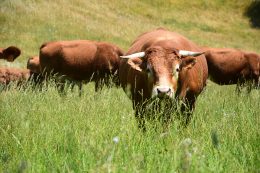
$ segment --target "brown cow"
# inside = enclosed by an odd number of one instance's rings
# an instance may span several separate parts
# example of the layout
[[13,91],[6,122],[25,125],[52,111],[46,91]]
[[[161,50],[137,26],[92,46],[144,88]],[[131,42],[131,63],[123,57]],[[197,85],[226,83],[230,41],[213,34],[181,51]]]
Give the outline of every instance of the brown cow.
[[4,67],[0,68],[0,84],[4,86],[5,88],[9,83],[14,82],[16,82],[18,85],[21,84],[26,81],[30,78],[30,70],[26,69],[13,68],[9,68]]
[[44,80],[44,78],[41,73],[40,63],[39,58],[39,56],[33,56],[29,58],[27,62],[27,69],[31,70],[30,71],[30,79],[33,83],[35,85],[41,85]]
[[205,51],[205,55],[207,60],[208,67],[210,79],[214,82],[221,85],[237,84],[237,91],[240,91],[240,86],[249,81],[248,90],[250,92],[252,85],[259,86],[260,66],[260,55],[252,52],[247,52],[235,49],[227,48],[214,48],[202,47],[203,51]]
[[17,83],[19,85],[25,83],[29,80],[32,80],[32,82],[36,82],[39,81],[40,70],[39,63],[39,57],[37,56],[36,56],[29,58],[29,59],[27,63],[27,69],[16,68],[2,67],[0,69],[0,84],[4,86],[5,88],[9,83],[13,82]]
[[38,56],[34,56],[34,57],[29,58],[27,64],[27,69],[16,68],[2,67],[0,69],[0,84],[5,88],[9,83],[14,82],[15,82],[18,86],[27,82],[30,80],[31,81],[35,83],[33,84],[37,84],[43,80],[40,75],[39,58]]
[[[208,75],[208,72],[206,60],[199,47],[181,35],[161,28],[140,35],[133,43],[126,54],[127,56],[122,56],[122,59],[120,63],[119,74],[121,84],[126,93],[130,93],[138,122],[139,123],[139,127],[144,128],[144,115],[141,111],[146,108],[146,101],[152,98],[173,98],[169,100],[177,101],[173,99],[176,98],[182,100],[185,104],[182,105],[182,113],[186,113],[185,123],[188,123],[195,105],[195,101],[197,97],[202,91],[205,86]],[[189,113],[185,112],[189,109]],[[198,56],[197,59],[193,57]]]
[[109,78],[114,75],[114,80],[117,84],[119,80],[117,73],[119,66],[120,60],[119,56],[123,55],[123,51],[118,47],[114,45],[109,43],[93,41],[85,40],[77,40],[75,41],[63,41],[51,42],[43,44],[40,49],[40,61],[41,69],[45,74],[56,73],[65,76],[65,78],[78,82],[80,82],[80,90],[81,88],[81,82],[84,81],[86,82],[93,81],[95,82],[95,86],[96,92],[103,81],[108,81]]
[[0,59],[4,59],[8,61],[8,62],[12,62],[21,54],[21,50],[18,48],[14,46],[11,46],[5,49],[3,48],[0,48]]
[[28,69],[32,70],[30,71],[37,74],[40,74],[41,70],[40,72],[40,67],[39,56],[33,56],[29,58],[27,62],[27,69]]

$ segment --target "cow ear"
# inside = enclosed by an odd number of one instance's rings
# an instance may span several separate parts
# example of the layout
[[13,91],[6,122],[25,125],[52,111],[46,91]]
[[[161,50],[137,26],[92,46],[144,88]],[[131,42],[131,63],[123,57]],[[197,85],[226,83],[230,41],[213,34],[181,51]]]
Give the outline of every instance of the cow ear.
[[131,67],[132,68],[140,72],[142,72],[142,68],[141,67],[142,63],[142,59],[141,61],[138,57],[138,59],[134,58],[135,59],[130,59],[129,58],[128,63]]
[[193,67],[196,63],[197,62],[196,58],[192,57],[186,57],[182,59],[181,68],[184,69],[189,69]]
[[3,50],[3,54],[5,58],[6,56],[7,60],[10,58],[12,58],[12,61],[16,58],[21,54],[21,50],[18,48],[14,46],[11,46]]

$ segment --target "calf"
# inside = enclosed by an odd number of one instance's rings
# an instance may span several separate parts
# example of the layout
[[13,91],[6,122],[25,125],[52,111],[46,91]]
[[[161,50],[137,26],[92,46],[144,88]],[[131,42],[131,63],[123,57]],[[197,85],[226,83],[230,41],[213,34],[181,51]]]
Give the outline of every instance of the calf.
[[5,87],[12,82],[16,82],[19,85],[26,81],[30,78],[30,70],[26,69],[12,68],[7,68],[4,67],[0,68],[0,84],[4,86]]
[[18,84],[16,85],[20,85],[30,80],[35,83],[37,83],[42,82],[42,78],[38,77],[40,76],[39,57],[35,56],[30,58],[29,59],[27,63],[27,69],[15,68],[0,67],[0,84],[4,86],[5,87],[12,82],[14,82]]
[[39,56],[33,56],[29,58],[27,62],[27,69],[30,69],[31,72],[38,74],[40,74],[41,70],[40,72],[40,67]]
[[39,56],[33,56],[29,58],[27,62],[27,69],[31,70],[30,71],[30,79],[33,83],[35,85],[41,85],[44,80],[44,78],[41,73],[40,66]]

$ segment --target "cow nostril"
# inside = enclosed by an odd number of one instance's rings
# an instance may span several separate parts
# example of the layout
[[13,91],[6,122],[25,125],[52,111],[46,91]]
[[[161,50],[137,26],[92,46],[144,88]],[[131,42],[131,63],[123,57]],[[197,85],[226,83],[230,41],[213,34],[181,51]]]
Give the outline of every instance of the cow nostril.
[[171,91],[171,89],[169,88],[157,88],[157,93],[160,94],[169,94]]

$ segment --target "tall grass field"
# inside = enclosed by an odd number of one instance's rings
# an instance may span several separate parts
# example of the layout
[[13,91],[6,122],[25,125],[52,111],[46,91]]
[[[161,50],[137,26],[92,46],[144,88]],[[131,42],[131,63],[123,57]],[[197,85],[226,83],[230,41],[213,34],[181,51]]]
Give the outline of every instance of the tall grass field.
[[[159,173],[170,172],[217,172],[260,173],[260,91],[254,89],[249,95],[244,88],[240,94],[235,93],[235,85],[219,86],[208,80],[207,86],[198,98],[191,123],[185,129],[178,120],[172,122],[166,131],[158,122],[149,122],[145,133],[138,129],[131,101],[120,87],[103,88],[100,92],[95,92],[93,83],[85,84],[81,98],[76,87],[62,96],[57,90],[53,82],[46,84],[42,91],[34,88],[30,83],[21,88],[16,88],[12,83],[6,91],[1,88],[0,97],[0,172],[89,172],[93,173],[106,172],[145,172]],[[134,39],[142,33],[160,27],[164,27],[180,33],[199,45],[204,45],[212,47],[231,47],[260,53],[260,30],[252,24],[251,16],[246,15],[251,4],[257,2],[252,0],[214,0],[210,1],[200,0],[150,0],[102,0],[98,1],[80,0],[0,0],[0,47],[6,47],[10,45],[18,46],[22,50],[22,54],[15,62],[11,63],[0,60],[0,67],[13,67],[26,68],[26,63],[29,56],[38,55],[41,44],[47,41],[84,39],[104,41],[114,43],[126,51]]]

